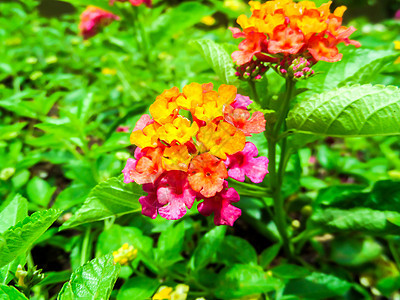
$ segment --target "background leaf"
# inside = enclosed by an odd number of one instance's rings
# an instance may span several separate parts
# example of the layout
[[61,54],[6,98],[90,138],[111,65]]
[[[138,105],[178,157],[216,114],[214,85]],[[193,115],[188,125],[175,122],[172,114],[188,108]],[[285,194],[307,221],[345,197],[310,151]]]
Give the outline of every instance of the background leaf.
[[155,292],[160,284],[156,278],[152,278],[142,276],[138,277],[134,277],[127,280],[121,287],[117,296],[117,300],[136,300],[149,299]]
[[333,136],[361,136],[384,135],[396,135],[400,134],[400,91],[397,87],[391,86],[386,87],[382,86],[363,85],[359,86],[344,87],[314,96],[297,104],[290,112],[287,119],[288,127],[305,133],[309,133]]
[[2,233],[0,237],[0,253],[3,253],[0,257],[0,267],[4,266],[29,249],[34,242],[47,230],[60,215],[62,211],[51,209],[49,210],[36,212],[29,217],[26,218]]
[[111,292],[116,281],[120,270],[120,265],[118,264],[114,265],[113,256],[109,255],[94,259],[80,267],[72,274],[69,282],[65,283],[57,299],[61,300],[78,299],[105,299],[103,300],[109,299]]
[[138,201],[139,197],[144,195],[141,186],[135,183],[125,184],[123,181],[122,176],[118,176],[107,180],[99,184],[92,190],[82,206],[69,220],[62,225],[61,229],[64,229],[72,227],[85,223],[102,220],[112,216],[118,216],[129,213],[141,211],[141,206]]

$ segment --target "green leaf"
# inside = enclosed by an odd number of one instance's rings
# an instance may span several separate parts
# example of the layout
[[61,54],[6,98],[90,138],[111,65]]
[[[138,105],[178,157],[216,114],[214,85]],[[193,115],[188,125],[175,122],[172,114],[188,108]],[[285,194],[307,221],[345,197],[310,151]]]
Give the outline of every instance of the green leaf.
[[141,206],[138,201],[139,197],[144,195],[141,185],[134,183],[125,184],[122,179],[124,177],[118,176],[107,180],[99,184],[92,190],[82,206],[71,218],[60,227],[64,229],[76,226],[82,224],[102,220],[112,216],[118,216],[130,213],[141,211]]
[[61,300],[78,299],[105,299],[103,300],[109,299],[114,285],[118,277],[120,269],[120,265],[113,262],[113,255],[109,255],[94,259],[80,267],[72,274],[69,282],[65,283],[57,299]]
[[200,49],[202,55],[210,66],[215,72],[223,83],[228,84],[239,86],[239,81],[236,77],[232,59],[227,51],[220,45],[211,40],[197,40],[192,42],[194,44]]
[[343,295],[351,288],[352,284],[335,276],[316,272],[314,272],[305,278],[301,279],[295,279],[288,282],[285,288],[285,295],[295,295],[301,297],[305,299],[325,299],[332,298]]
[[25,295],[20,292],[14,287],[1,284],[0,285],[0,299],[5,300],[25,300],[29,299],[25,297]]
[[150,299],[155,292],[159,285],[158,279],[141,276],[139,277],[134,277],[127,280],[121,287],[117,296],[117,300],[135,300]]
[[349,266],[357,266],[371,261],[377,258],[381,255],[382,251],[382,246],[372,238],[368,237],[364,239],[357,238],[351,237],[351,239],[346,239],[338,237],[333,240],[331,247],[331,259],[335,262],[342,265]]
[[53,194],[56,190],[57,189],[56,187],[52,187],[44,180],[38,177],[33,177],[29,182],[27,186],[27,193],[30,200],[35,203],[43,207],[47,207],[50,201]]
[[320,62],[312,68],[317,74],[313,77],[300,83],[297,88],[304,87],[309,89],[315,93],[320,93],[348,83],[356,83],[363,84],[371,82],[371,79],[378,74],[382,67],[390,59],[394,60],[393,56],[394,52],[393,51],[369,49],[356,49],[348,47],[340,51],[343,53],[343,57],[341,61],[336,63]]
[[169,226],[166,230],[162,232],[158,240],[158,246],[156,250],[156,257],[157,263],[165,268],[183,259],[183,257],[179,254],[182,252],[185,232],[185,223],[181,222],[174,226]]
[[311,220],[314,226],[322,227],[326,230],[331,232],[350,231],[358,231],[367,232],[373,234],[383,234],[398,233],[400,232],[400,228],[392,224],[389,220],[393,219],[400,216],[399,213],[391,211],[379,211],[368,208],[359,208],[347,209],[330,208],[318,210],[312,215]]
[[217,252],[218,256],[218,260],[227,264],[227,265],[231,265],[234,263],[239,263],[257,265],[257,254],[255,250],[251,244],[245,240],[241,238],[234,236],[227,236],[223,241]]
[[391,298],[392,294],[395,292],[400,290],[400,277],[387,277],[378,281],[376,286],[379,291],[385,296],[388,298]]
[[259,258],[259,265],[264,268],[264,269],[268,267],[269,265],[275,258],[278,254],[280,250],[281,246],[280,244],[275,244],[266,249],[262,252]]
[[277,289],[282,284],[279,280],[272,277],[266,277],[261,267],[248,265],[236,264],[231,267],[228,267],[222,270],[218,278],[218,289],[215,291],[215,295],[220,299],[228,299],[261,293],[266,293]]
[[369,85],[344,87],[314,96],[297,104],[290,112],[287,119],[287,124],[289,128],[297,130],[304,133],[308,133],[333,136],[362,136],[385,135],[396,135],[400,134],[400,92],[399,88],[393,86]]
[[283,264],[276,267],[271,270],[276,277],[279,277],[285,279],[303,278],[310,274],[310,272],[305,268],[300,266],[289,264]]
[[18,194],[7,204],[3,204],[0,214],[0,233],[3,232],[20,221],[21,221],[28,216],[28,204],[27,200],[23,197]]
[[7,140],[12,139],[18,136],[21,132],[28,122],[19,122],[12,125],[1,125],[0,128],[0,140]]
[[118,250],[123,244],[127,243],[135,247],[138,251],[136,260],[141,260],[153,270],[155,268],[154,265],[153,244],[153,240],[149,237],[145,236],[140,229],[133,227],[125,227],[115,224],[108,229],[103,231],[99,236],[98,241],[96,247],[96,256],[100,256],[112,253],[114,251]]
[[59,210],[49,209],[50,210],[36,212],[5,231],[0,237],[0,253],[3,253],[0,257],[0,267],[4,266],[29,249],[34,242],[48,229],[59,216],[63,212]]
[[221,244],[225,235],[226,230],[226,226],[219,226],[214,228],[205,234],[198,244],[194,252],[190,262],[190,266],[192,270],[198,270],[206,266],[212,259],[217,250]]
[[152,42],[154,46],[161,42],[174,36],[180,33],[185,33],[185,29],[189,28],[197,23],[205,16],[212,15],[214,10],[207,6],[195,1],[188,1],[190,2],[185,2],[169,10],[158,18],[152,23],[152,31],[150,34]]

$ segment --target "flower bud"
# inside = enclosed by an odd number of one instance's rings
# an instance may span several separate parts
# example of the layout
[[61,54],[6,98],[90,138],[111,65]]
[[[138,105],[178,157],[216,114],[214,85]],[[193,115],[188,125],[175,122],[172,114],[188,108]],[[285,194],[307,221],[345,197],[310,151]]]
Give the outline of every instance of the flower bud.
[[129,243],[124,243],[121,248],[116,251],[113,252],[114,260],[114,264],[119,263],[122,265],[126,265],[131,261],[136,258],[138,250],[133,247],[134,246],[127,244]]

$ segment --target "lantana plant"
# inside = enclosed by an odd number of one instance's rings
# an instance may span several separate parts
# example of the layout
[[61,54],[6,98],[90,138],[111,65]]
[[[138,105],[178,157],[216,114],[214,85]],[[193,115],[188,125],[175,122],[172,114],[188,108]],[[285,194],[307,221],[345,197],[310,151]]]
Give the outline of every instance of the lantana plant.
[[236,87],[222,84],[217,91],[213,91],[213,83],[205,84],[191,83],[183,88],[182,93],[175,87],[164,91],[150,107],[151,116],[143,115],[137,123],[130,137],[132,143],[137,146],[135,153],[135,159],[129,158],[123,171],[125,183],[135,182],[143,185],[143,190],[149,195],[139,198],[143,214],[154,219],[159,214],[166,219],[175,220],[183,217],[196,201],[202,201],[198,206],[199,212],[207,217],[213,213],[215,225],[232,225],[241,214],[241,210],[231,204],[239,201],[239,194],[234,188],[230,188],[226,179],[231,178],[243,182],[246,176],[254,183],[262,182],[268,171],[268,159],[264,157],[257,157],[258,153],[257,147],[252,142],[246,142],[246,136],[265,131],[266,122],[262,113],[256,111],[251,115],[247,107],[253,102],[247,97],[237,94]]

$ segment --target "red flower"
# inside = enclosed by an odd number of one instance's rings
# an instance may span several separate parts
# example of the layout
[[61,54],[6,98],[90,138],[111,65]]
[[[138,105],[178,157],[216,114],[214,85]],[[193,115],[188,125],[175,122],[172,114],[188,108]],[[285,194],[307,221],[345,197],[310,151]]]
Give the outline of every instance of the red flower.
[[121,19],[119,17],[109,12],[97,7],[93,6],[88,6],[84,12],[80,16],[81,21],[79,27],[81,33],[85,39],[89,38],[97,34],[98,30],[102,27],[109,25],[112,21]]

